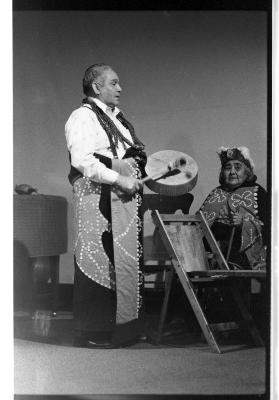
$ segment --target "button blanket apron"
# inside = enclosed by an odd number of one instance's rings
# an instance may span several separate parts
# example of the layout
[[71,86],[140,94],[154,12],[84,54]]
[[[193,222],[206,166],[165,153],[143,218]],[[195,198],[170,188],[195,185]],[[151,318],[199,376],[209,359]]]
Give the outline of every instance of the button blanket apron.
[[[140,208],[142,201],[142,196],[138,193],[128,201],[123,200],[116,190],[104,185],[90,181],[88,178],[83,177],[74,182],[75,222],[75,255],[77,264],[80,269],[88,278],[109,289],[116,291],[116,324],[122,324],[138,318],[142,302],[141,289],[143,285],[143,275],[141,269],[143,251],[141,242],[142,230],[142,222],[140,216]],[[122,175],[140,177],[140,172],[134,159],[130,158],[122,160],[112,160],[112,169],[118,172]],[[102,211],[102,204],[101,193],[104,186],[110,191],[110,211],[111,221]]]

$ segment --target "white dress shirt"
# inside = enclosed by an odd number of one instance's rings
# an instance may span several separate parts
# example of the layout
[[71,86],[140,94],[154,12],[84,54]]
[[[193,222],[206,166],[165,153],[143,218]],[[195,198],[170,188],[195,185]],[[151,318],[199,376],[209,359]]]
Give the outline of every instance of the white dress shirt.
[[[110,158],[114,157],[110,147],[110,143],[107,135],[98,120],[96,114],[92,110],[89,104],[88,103],[73,111],[65,125],[65,133],[68,149],[71,155],[71,164],[85,176],[96,182],[100,183],[113,184],[118,177],[118,173],[108,168],[95,157],[92,153],[96,153]],[[124,127],[116,117],[120,111],[116,106],[113,110],[98,99],[93,98],[94,102],[105,112],[117,127],[120,132],[132,143],[132,139],[129,130]],[[125,148],[121,142],[119,142],[116,149],[119,160],[123,157],[129,145]]]

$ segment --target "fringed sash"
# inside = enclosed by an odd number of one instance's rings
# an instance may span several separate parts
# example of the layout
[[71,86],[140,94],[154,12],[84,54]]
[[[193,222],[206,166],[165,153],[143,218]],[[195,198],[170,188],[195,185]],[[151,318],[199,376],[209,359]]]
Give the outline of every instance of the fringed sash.
[[136,149],[137,150],[143,150],[144,146],[142,142],[136,137],[135,131],[131,123],[126,120],[122,112],[118,113],[116,117],[126,129],[128,129],[130,133],[132,138],[132,142],[129,140],[121,133],[113,122],[100,107],[98,107],[96,103],[92,100],[87,98],[83,100],[83,104],[89,104],[92,110],[96,115],[100,124],[107,134],[110,144],[110,146],[115,158],[117,158],[117,154],[116,150],[119,140],[123,144],[124,148],[127,148],[127,145]]

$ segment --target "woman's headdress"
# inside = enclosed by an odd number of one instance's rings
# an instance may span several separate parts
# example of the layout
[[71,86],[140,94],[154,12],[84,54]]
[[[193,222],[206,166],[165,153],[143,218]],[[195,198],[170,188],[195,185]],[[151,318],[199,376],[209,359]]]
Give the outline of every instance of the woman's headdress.
[[244,146],[234,147],[229,148],[222,146],[216,151],[219,156],[221,162],[222,168],[228,161],[233,160],[238,160],[242,162],[252,171],[254,170],[255,166],[255,165],[251,157],[250,158],[250,153],[248,148]]

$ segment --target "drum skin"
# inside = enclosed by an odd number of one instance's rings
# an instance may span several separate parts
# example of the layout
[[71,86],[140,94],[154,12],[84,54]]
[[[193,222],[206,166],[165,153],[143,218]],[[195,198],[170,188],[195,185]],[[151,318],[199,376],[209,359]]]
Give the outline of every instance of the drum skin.
[[146,186],[151,190],[156,193],[168,196],[179,196],[189,192],[195,187],[198,177],[198,166],[194,159],[188,155],[182,152],[174,150],[163,150],[152,154],[148,157],[146,166],[145,168],[147,175],[151,177],[167,169],[168,164],[181,158],[186,160],[186,164],[181,167],[180,170],[173,171],[172,173],[168,174],[162,178],[155,180],[152,179],[146,182]]

